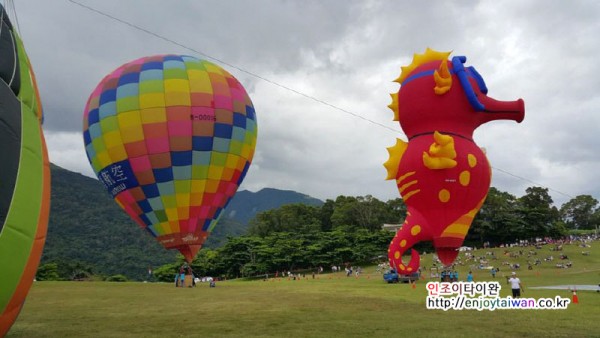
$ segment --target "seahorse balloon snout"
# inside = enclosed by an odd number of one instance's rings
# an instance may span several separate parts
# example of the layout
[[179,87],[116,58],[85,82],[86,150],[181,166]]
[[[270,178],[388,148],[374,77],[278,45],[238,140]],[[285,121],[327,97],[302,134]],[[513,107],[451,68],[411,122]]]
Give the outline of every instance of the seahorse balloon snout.
[[402,255],[420,241],[432,241],[439,258],[444,265],[452,264],[475,216],[483,204],[491,183],[491,168],[483,151],[472,139],[473,132],[479,126],[490,121],[503,119],[521,122],[524,118],[524,103],[522,99],[514,101],[500,101],[487,96],[487,88],[483,79],[473,67],[465,67],[466,57],[458,56],[448,60],[449,53],[428,50],[423,54],[415,54],[412,64],[402,68],[402,73],[396,81],[402,84],[399,92],[392,95],[392,103],[390,107],[408,138],[408,142],[398,139],[395,146],[388,148],[390,158],[384,165],[389,173],[387,179],[394,179],[407,208],[407,214],[404,223],[391,242],[388,252],[389,263],[402,274],[410,274],[419,269],[419,254],[413,248],[410,263],[403,264]]
[[524,107],[524,102],[521,98],[515,101],[502,101],[496,100],[486,95],[480,96],[480,100],[485,107],[483,114],[487,114],[486,118],[484,119],[486,123],[493,120],[499,120],[504,119],[509,120],[513,120],[519,123],[523,121],[524,117],[525,108]]

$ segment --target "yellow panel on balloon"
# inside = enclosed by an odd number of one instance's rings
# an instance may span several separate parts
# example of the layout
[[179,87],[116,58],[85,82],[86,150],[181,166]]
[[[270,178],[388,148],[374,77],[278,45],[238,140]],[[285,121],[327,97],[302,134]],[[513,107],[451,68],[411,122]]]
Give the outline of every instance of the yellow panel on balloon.
[[244,171],[243,170],[247,162],[247,159],[240,157],[237,164],[236,169],[240,171]]
[[219,167],[211,166],[210,168],[209,166],[208,179],[211,180],[218,180],[221,178],[223,171],[223,167]]
[[206,75],[206,79],[190,79],[190,91],[193,93],[198,93],[213,94],[213,89],[210,81]]
[[113,162],[118,162],[127,159],[128,157],[124,147],[121,145],[119,145],[108,149],[108,153]]
[[191,105],[191,101],[189,92],[167,92],[163,95],[165,95],[165,103],[169,106],[189,106]]
[[239,156],[238,156],[234,154],[228,154],[225,166],[226,168],[230,168],[232,169],[237,167],[237,164],[239,160]]
[[206,180],[193,180],[191,184],[191,192],[194,193],[202,193],[204,190],[206,186]]
[[123,145],[123,141],[121,138],[121,133],[117,130],[115,131],[111,131],[103,135],[104,141],[104,146],[107,148],[113,148],[120,145]]
[[141,119],[144,124],[156,123],[163,122],[167,121],[167,117],[166,110],[164,107],[158,107],[154,108],[147,108],[142,111],[141,112]]
[[106,167],[114,162],[111,161],[111,160],[109,155],[107,151],[103,151],[101,152],[96,154],[96,156],[102,168]]
[[153,108],[161,107],[165,107],[165,100],[164,93],[146,93],[140,95],[140,109]]
[[179,220],[178,215],[177,208],[167,208],[166,207],[165,212],[169,221]]
[[242,150],[240,156],[246,159],[248,159],[252,157],[253,152],[253,148],[250,146],[246,144],[242,147]]
[[213,73],[221,75],[225,74],[224,73],[220,67],[215,65],[207,64],[204,65],[204,66],[207,71]]
[[177,193],[176,196],[177,206],[180,207],[188,207],[190,202],[190,195],[188,194],[181,194]]
[[188,69],[187,72],[188,79],[191,81],[194,80],[194,81],[198,80],[199,81],[210,82],[210,79],[207,72],[205,70],[195,69]]
[[188,80],[182,79],[166,79],[165,81],[164,79],[164,84],[165,92],[180,92],[189,93],[189,89]]
[[123,128],[122,126],[121,131],[121,135],[123,143],[126,144],[144,140],[144,135],[143,130],[140,125],[129,127]]
[[119,126],[121,130],[128,127],[141,125],[141,120],[140,116],[139,111],[131,111],[127,112],[123,112],[117,115],[118,121]]

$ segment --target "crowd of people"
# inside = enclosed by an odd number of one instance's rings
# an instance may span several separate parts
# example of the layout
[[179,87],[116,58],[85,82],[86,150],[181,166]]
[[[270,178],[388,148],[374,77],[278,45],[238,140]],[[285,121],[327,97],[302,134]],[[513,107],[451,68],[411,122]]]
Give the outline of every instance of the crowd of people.
[[[509,244],[502,244],[497,247],[505,249],[491,251],[492,246],[488,243],[484,243],[483,250],[478,250],[474,248],[467,248],[470,250],[461,250],[462,254],[459,255],[452,266],[443,266],[434,254],[429,278],[438,279],[442,282],[456,282],[461,281],[457,267],[467,265],[469,269],[464,280],[468,282],[474,282],[473,270],[488,270],[492,278],[496,278],[501,269],[511,271],[510,275],[501,274],[502,278],[513,287],[515,286],[516,271],[520,270],[525,255],[527,266],[530,271],[536,266],[549,262],[559,268],[571,268],[573,265],[567,254],[563,252],[563,245],[577,245],[583,248],[582,255],[589,255],[589,250],[584,250],[591,247],[591,241],[598,239],[593,236],[574,238],[572,237],[560,240],[546,238],[530,241],[524,240]],[[198,279],[188,262],[179,267],[174,279],[175,287],[195,287]],[[264,280],[269,280],[270,277],[285,278],[292,280],[301,279],[307,279],[307,273],[314,279],[325,271],[321,265],[311,271],[295,272],[285,270],[281,272],[277,271],[273,274],[264,273]],[[347,263],[342,266],[338,265],[331,265],[331,273],[344,273],[346,277],[354,276],[358,277],[364,272],[361,267]],[[380,274],[391,269],[386,261],[377,265],[375,272]],[[555,254],[545,256],[540,249],[548,249]],[[426,266],[420,266],[418,275],[421,275],[421,271],[429,271]],[[148,269],[148,281],[153,278],[151,269]],[[215,286],[214,282],[211,277],[210,284],[211,288]],[[557,256],[558,263],[554,263],[555,255]]]

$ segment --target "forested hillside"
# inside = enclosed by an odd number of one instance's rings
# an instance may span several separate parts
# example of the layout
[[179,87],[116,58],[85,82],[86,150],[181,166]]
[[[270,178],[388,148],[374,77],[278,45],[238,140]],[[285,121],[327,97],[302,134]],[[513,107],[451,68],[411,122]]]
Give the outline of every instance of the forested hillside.
[[[108,276],[116,274],[122,274],[130,278],[143,278],[149,268],[175,261],[177,252],[166,250],[134,222],[129,217],[112,199],[98,180],[51,165],[52,181],[51,210],[47,239],[41,264],[56,263],[57,273],[65,279],[82,275],[98,274]],[[209,248],[220,247],[226,240],[227,236],[237,236],[246,233],[248,220],[257,213],[289,203],[308,203],[312,205],[323,204],[319,200],[291,191],[282,191],[274,189],[264,189],[256,193],[241,191],[234,197],[205,246]]]
[[[228,277],[245,276],[284,270],[305,269],[332,264],[369,262],[373,257],[385,256],[392,233],[380,230],[383,223],[402,223],[406,212],[406,207],[400,198],[383,202],[369,195],[362,197],[342,196],[323,202],[295,192],[272,189],[264,189],[255,193],[240,191],[231,202],[205,247],[194,262],[194,268],[205,274]],[[52,165],[52,202],[48,237],[38,277],[71,279],[93,275],[108,276],[122,274],[129,278],[143,279],[149,267],[157,268],[168,279],[181,261],[176,252],[165,250],[148,234],[137,226],[111,199],[97,180]],[[481,246],[485,243],[493,245],[512,243],[521,239],[532,239],[542,237],[562,237],[570,231],[593,230],[600,224],[600,211],[597,200],[588,195],[577,196],[563,205],[560,209],[555,206],[546,188],[530,187],[520,198],[492,187],[485,202],[475,218],[465,241],[465,245]],[[417,244],[416,249],[431,251],[431,243]]]

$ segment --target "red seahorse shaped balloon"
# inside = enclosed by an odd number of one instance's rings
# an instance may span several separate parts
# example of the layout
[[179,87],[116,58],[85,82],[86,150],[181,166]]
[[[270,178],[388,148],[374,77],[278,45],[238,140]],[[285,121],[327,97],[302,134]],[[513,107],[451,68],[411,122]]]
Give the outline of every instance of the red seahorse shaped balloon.
[[404,223],[391,242],[388,252],[389,262],[402,274],[411,274],[419,268],[419,253],[413,248],[410,261],[406,266],[402,261],[402,254],[419,241],[432,241],[439,258],[444,265],[452,264],[475,216],[481,207],[489,190],[491,179],[491,168],[483,151],[473,140],[473,132],[480,125],[493,120],[506,119],[521,122],[524,117],[524,103],[522,99],[506,102],[493,99],[487,96],[487,89],[482,78],[473,67],[465,67],[466,57],[457,55],[448,61],[450,52],[438,52],[428,48],[424,54],[415,54],[411,65],[403,67],[400,77],[395,81],[401,84],[400,92],[391,95],[393,100],[390,106],[408,139],[408,143],[398,139],[395,146],[388,148],[390,158],[384,165],[389,173],[387,179],[395,179],[400,193],[407,207],[407,213]]

